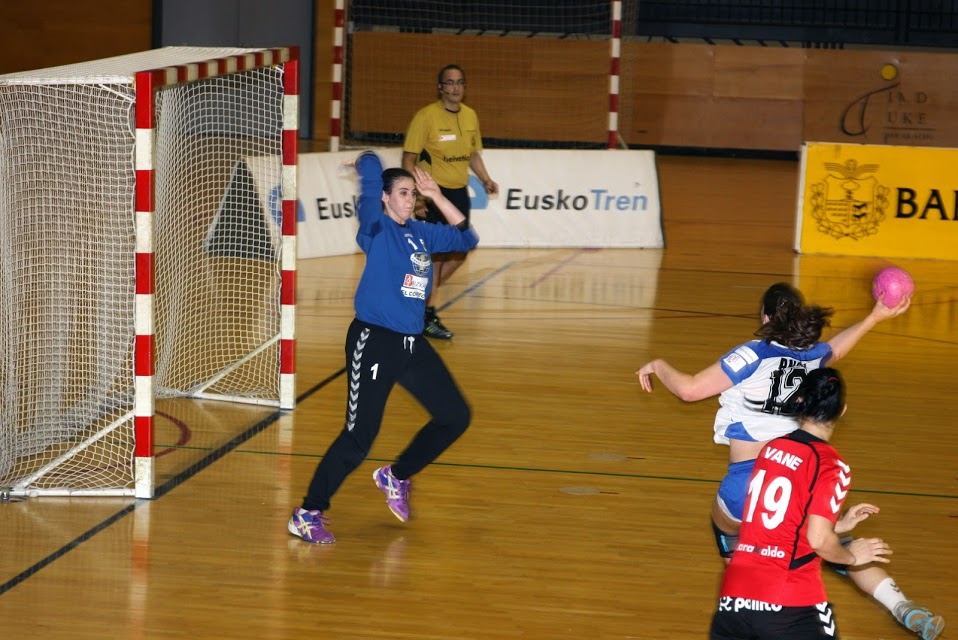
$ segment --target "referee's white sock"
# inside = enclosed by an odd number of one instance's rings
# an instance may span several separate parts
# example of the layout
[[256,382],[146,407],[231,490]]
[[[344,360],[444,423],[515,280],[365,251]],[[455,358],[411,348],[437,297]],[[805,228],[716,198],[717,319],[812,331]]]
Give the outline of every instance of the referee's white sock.
[[893,579],[894,578],[888,577],[881,582],[873,594],[873,597],[894,614],[896,606],[907,599]]

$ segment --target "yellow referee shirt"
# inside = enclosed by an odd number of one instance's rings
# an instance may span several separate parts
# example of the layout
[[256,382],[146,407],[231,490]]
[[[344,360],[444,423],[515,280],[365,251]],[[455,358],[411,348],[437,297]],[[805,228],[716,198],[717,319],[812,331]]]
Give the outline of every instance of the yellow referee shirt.
[[454,113],[445,109],[442,102],[438,100],[419,110],[410,123],[404,140],[403,151],[417,154],[417,164],[432,175],[438,185],[448,188],[461,188],[468,184],[469,161],[472,153],[482,149],[481,135],[476,111],[461,103],[460,110]]

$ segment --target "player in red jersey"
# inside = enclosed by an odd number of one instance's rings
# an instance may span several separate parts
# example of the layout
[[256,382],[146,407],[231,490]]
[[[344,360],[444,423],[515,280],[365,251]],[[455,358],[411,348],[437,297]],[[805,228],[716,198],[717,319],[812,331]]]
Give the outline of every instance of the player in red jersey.
[[718,606],[711,625],[711,640],[752,639],[798,640],[839,637],[821,575],[821,560],[857,567],[871,562],[889,562],[890,547],[879,538],[857,539],[843,546],[839,535],[851,530],[871,505],[860,505],[839,518],[851,481],[851,469],[829,443],[837,419],[845,412],[844,385],[838,370],[822,368],[809,372],[791,401],[789,409],[798,419],[800,429],[769,442],[760,453],[751,476],[739,540],[723,579]]

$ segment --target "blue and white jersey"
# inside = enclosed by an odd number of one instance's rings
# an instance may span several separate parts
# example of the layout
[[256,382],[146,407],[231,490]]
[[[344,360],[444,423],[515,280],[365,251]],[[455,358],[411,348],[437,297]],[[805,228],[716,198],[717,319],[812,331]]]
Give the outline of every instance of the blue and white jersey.
[[736,347],[721,358],[720,363],[723,370],[733,383],[732,387],[719,395],[720,406],[714,424],[714,442],[728,445],[730,439],[761,442],[786,435],[798,428],[795,418],[781,413],[784,403],[797,389],[808,371],[823,367],[833,353],[828,343],[819,343],[807,350],[793,350],[775,342],[767,343],[763,340],[754,340]]
[[383,212],[383,200],[382,163],[374,153],[365,153],[357,159],[356,168],[360,176],[360,196],[358,206],[359,228],[356,241],[366,255],[366,262],[354,299],[357,319],[407,335],[420,335],[424,327],[425,302],[432,288],[433,268],[430,253],[466,252],[478,245],[478,237],[472,229],[462,231],[455,226],[432,224],[412,219],[401,225]]

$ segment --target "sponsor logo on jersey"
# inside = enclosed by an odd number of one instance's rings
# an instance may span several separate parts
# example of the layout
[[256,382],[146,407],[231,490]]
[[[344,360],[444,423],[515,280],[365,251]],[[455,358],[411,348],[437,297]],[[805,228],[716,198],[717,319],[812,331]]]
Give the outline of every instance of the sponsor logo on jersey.
[[757,611],[780,612],[784,606],[762,601],[744,598],[735,598],[728,596],[724,596],[719,599],[718,611],[726,611],[737,612],[741,610]]
[[737,372],[742,370],[745,366],[758,360],[757,354],[749,348],[743,347],[739,347],[734,351],[722,360],[732,371]]
[[428,282],[427,278],[411,274],[405,274],[402,290],[403,295],[408,298],[425,299],[425,292]]
[[413,269],[417,275],[424,276],[428,273],[431,262],[431,258],[428,253],[420,252],[415,252],[410,255],[410,259]]
[[750,553],[757,553],[762,556],[783,559],[787,554],[777,546],[764,546],[757,549],[754,545],[743,543],[739,543],[735,550]]

